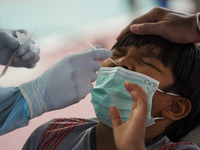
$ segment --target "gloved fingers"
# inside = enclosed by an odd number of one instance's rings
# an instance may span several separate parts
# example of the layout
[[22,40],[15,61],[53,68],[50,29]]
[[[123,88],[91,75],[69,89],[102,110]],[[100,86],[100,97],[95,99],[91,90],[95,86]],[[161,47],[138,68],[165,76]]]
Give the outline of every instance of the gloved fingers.
[[22,58],[22,60],[26,61],[37,62],[39,60],[40,48],[38,44],[30,44],[28,52],[24,54],[21,58]]
[[23,44],[19,46],[21,47],[18,48],[18,53],[19,55],[23,55],[27,52],[29,51],[30,47],[31,44],[35,44],[34,40],[32,38],[30,39]]
[[[27,37],[32,33],[30,31],[22,29],[18,30],[15,30],[21,33],[25,34],[26,38]],[[16,32],[15,33],[16,35]]]
[[35,52],[31,50],[30,50],[22,56],[19,56],[14,59],[14,61],[17,65],[18,67],[22,67],[31,68],[35,67],[37,62],[38,62],[40,58],[39,53],[40,53],[40,49],[34,49],[36,50]]
[[40,54],[40,48],[39,44],[35,43],[36,44],[30,44],[29,49],[34,52],[39,52]]
[[91,82],[87,82],[85,85],[84,90],[85,90],[87,94],[91,92],[93,89],[93,84]]
[[85,49],[77,53],[83,53],[91,50],[95,48],[90,47],[90,48]]
[[93,88],[93,84],[90,82],[85,82],[85,84],[82,84],[85,86],[81,88],[79,88],[79,93],[80,97],[79,98],[80,100],[85,98],[87,95],[87,94],[91,92]]
[[28,65],[27,64],[26,68],[34,68],[35,67],[37,63],[32,63],[34,64]]
[[86,74],[86,75],[92,83],[93,82],[97,79],[97,74],[94,72],[90,72]]
[[15,49],[18,48],[19,44],[20,45],[17,38],[12,35],[11,32],[9,32],[5,30],[4,30],[0,32],[0,39],[3,45],[11,49]]
[[[90,51],[91,50],[95,50],[93,49],[95,48],[92,47],[88,48],[79,52],[79,53],[84,52]],[[96,45],[94,46],[96,49],[100,49],[102,47],[100,45]]]
[[112,51],[111,51],[107,49],[97,49],[95,50],[91,50],[87,52],[85,53],[87,53],[95,60],[99,60],[108,58],[112,56],[113,55]]
[[35,67],[37,63],[32,64],[28,65],[27,63],[18,63],[14,62],[13,65],[11,62],[11,66],[18,67],[23,67],[30,68],[34,68]]
[[99,45],[96,45],[94,47],[97,49],[103,48]]
[[101,67],[101,63],[98,61],[94,61],[94,59],[91,63],[90,61],[90,67],[91,67],[93,71],[98,71]]
[[[91,50],[91,49],[101,49],[102,47],[100,45],[95,45],[94,47],[90,47],[90,48],[88,48],[88,49],[84,50],[85,52]],[[95,47],[95,48],[94,47]]]

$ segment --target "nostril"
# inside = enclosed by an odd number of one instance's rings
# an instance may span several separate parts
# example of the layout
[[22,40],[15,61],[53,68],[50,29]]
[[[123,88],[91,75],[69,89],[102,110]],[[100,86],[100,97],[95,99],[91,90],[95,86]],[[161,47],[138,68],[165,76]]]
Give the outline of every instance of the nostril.
[[126,69],[128,69],[128,67],[126,66],[120,66]]

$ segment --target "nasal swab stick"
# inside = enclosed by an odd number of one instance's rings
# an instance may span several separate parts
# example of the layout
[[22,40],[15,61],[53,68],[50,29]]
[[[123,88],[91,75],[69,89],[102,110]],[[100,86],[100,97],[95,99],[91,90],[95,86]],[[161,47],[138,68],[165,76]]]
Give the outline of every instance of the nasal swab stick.
[[[115,64],[115,65],[119,66],[117,63],[110,58],[107,58]],[[93,48],[96,49],[93,45],[88,42],[85,43],[87,44]]]

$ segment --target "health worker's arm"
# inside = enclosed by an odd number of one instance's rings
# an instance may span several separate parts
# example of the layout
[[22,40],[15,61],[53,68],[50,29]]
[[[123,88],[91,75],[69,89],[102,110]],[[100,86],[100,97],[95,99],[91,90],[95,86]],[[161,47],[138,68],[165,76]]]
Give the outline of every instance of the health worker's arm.
[[0,136],[12,131],[18,128],[29,125],[28,124],[30,119],[30,113],[28,105],[26,101],[20,91],[19,88],[15,87],[6,87],[0,86],[0,127]]
[[117,38],[117,40],[124,36],[126,34],[130,32],[140,35],[157,35],[163,37],[163,38],[175,43],[185,44],[186,43],[199,43],[200,41],[200,32],[197,25],[197,15],[195,14],[189,14],[185,13],[177,12],[164,8],[160,7],[156,7],[147,13],[133,20],[127,27],[122,30],[120,34]]
[[0,92],[0,97],[4,97],[0,101],[0,109],[1,131],[0,129],[1,135],[9,132],[17,128],[27,125],[30,119],[39,116],[48,111],[51,111],[61,109],[76,103],[85,98],[86,95],[92,91],[93,87],[93,83],[97,78],[96,71],[100,70],[101,64],[98,60],[108,58],[112,56],[112,51],[96,46],[96,49],[91,48],[87,49],[75,54],[66,55],[66,56],[57,62],[43,73],[42,75],[35,79],[26,83],[20,84],[19,89],[14,87],[6,88],[1,87]]
[[64,108],[75,103],[79,102],[80,100],[85,98],[87,94],[91,92],[93,88],[93,83],[97,78],[96,70],[97,72],[100,68],[101,64],[98,60],[108,58],[112,56],[112,52],[109,50],[99,47],[101,46],[96,46],[97,49],[90,48],[82,51],[78,53],[66,55],[60,60],[53,65],[48,69],[39,77],[29,82],[20,85],[19,88],[27,102],[29,106],[30,110],[30,119],[41,115],[45,112]]

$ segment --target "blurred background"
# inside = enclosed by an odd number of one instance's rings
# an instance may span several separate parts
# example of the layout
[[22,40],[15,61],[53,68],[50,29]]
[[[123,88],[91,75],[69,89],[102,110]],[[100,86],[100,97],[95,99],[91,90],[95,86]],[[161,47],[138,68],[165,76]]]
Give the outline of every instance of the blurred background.
[[[149,11],[154,7],[159,6],[165,7],[174,10],[189,13],[197,13],[200,9],[200,0],[83,0],[15,0],[0,0],[0,27],[18,30],[19,29],[25,29],[32,32],[37,29],[33,37],[35,42],[39,44],[41,49],[40,60],[35,68],[31,69],[17,68],[10,67],[7,72],[6,75],[0,78],[0,85],[5,86],[19,86],[21,83],[29,81],[37,77],[41,74],[53,64],[64,56],[71,53],[75,53],[90,47],[84,43],[87,41],[94,45],[98,44],[105,48],[110,49],[115,42],[117,37],[122,29],[135,18]],[[10,133],[0,137],[0,150],[20,150],[28,137],[34,129],[45,122],[46,122],[53,118],[68,117],[75,117],[88,118],[95,117],[92,104],[90,102],[91,97],[90,93],[86,98],[77,104],[61,110],[47,113],[30,121],[28,126],[14,131]],[[3,69],[3,66],[0,66],[0,73]]]

